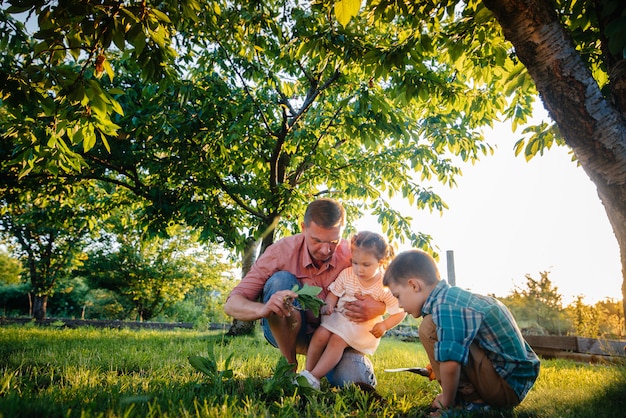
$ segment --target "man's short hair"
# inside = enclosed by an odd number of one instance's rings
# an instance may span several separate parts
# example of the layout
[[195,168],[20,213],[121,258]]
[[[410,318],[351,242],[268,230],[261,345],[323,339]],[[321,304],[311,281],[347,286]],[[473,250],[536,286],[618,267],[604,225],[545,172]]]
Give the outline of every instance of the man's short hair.
[[321,228],[330,229],[337,227],[341,227],[345,225],[345,210],[342,204],[334,199],[326,198],[322,198],[313,201],[308,205],[304,215],[304,225],[308,227],[312,221]]

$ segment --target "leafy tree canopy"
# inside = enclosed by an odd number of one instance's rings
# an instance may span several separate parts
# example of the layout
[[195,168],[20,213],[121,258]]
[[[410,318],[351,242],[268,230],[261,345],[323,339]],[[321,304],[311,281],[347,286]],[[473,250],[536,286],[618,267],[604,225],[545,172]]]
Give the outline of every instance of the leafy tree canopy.
[[[60,176],[75,175],[104,180],[126,187],[148,202],[144,210],[153,231],[161,232],[173,218],[200,228],[204,237],[242,250],[249,235],[273,240],[272,230],[280,216],[280,228],[296,230],[303,205],[319,194],[330,194],[345,201],[354,215],[369,207],[392,238],[408,237],[415,246],[429,247],[429,237],[411,232],[410,218],[391,207],[388,198],[401,194],[415,208],[441,211],[447,206],[428,185],[430,180],[452,186],[460,171],[451,157],[470,162],[492,151],[479,130],[503,115],[520,124],[529,115],[534,92],[531,82],[487,10],[480,3],[470,2],[462,14],[438,4],[404,5],[410,13],[399,15],[385,2],[345,26],[335,20],[332,3],[303,1],[232,4],[215,1],[145,2],[140,6],[125,3],[81,1],[77,3],[13,2],[2,14],[8,53],[3,56],[2,99],[7,106],[1,119],[5,139],[11,140],[4,166],[19,178],[41,170]],[[36,17],[39,25],[33,38],[8,14],[19,11]]]

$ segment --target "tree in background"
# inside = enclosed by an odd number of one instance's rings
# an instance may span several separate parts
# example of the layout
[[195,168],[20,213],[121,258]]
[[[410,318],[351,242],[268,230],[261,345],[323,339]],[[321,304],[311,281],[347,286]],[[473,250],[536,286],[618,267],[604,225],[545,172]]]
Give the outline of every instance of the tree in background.
[[519,322],[522,328],[535,328],[539,327],[540,333],[545,332],[551,335],[566,335],[569,330],[569,323],[562,304],[562,296],[558,292],[558,288],[552,284],[549,278],[549,272],[540,272],[540,280],[533,279],[531,275],[527,273],[525,287],[517,287],[506,297],[501,300],[507,305]]
[[0,188],[3,197],[0,201],[0,233],[5,241],[10,243],[11,252],[20,259],[29,278],[32,291],[32,313],[34,318],[40,320],[45,318],[48,298],[54,291],[55,285],[59,279],[68,276],[70,271],[82,262],[85,242],[91,232],[91,227],[96,219],[105,217],[103,202],[97,198],[98,189],[90,187],[90,183],[79,183],[72,185],[61,183],[50,183],[43,187],[32,184],[29,180],[30,186],[12,187],[5,182]]
[[583,337],[596,338],[600,336],[600,321],[601,313],[593,307],[583,304],[583,296],[578,296],[570,308],[572,318],[575,329],[575,335]]
[[549,278],[549,272],[541,272],[539,281],[535,279],[530,275],[526,275],[526,282],[525,286],[516,287],[510,294],[503,298],[499,298],[511,311],[519,323],[523,333],[530,335],[573,335],[581,337],[619,339],[623,335],[624,317],[622,306],[622,302],[609,299],[590,305],[585,304],[582,295],[578,296],[575,301],[563,308],[562,297],[557,287],[553,286]]
[[573,304],[569,305],[567,309],[575,328],[576,335],[584,337],[597,338],[619,339],[623,336],[624,322],[624,316],[621,302],[610,299],[597,302],[594,306],[584,305],[582,296],[578,296]]
[[6,250],[2,249],[3,245],[0,245],[0,309],[2,309],[2,316],[6,316],[12,313],[17,312],[28,303],[28,293],[30,289],[28,283],[24,282],[25,277],[23,268],[20,260],[11,256]]
[[15,258],[11,257],[9,253],[3,249],[0,249],[0,285],[6,285],[17,284],[22,281],[22,277],[23,269],[19,260]]
[[624,312],[622,303],[620,301],[609,298],[602,301],[597,302],[594,306],[601,314],[606,319],[600,323],[600,333],[603,337],[610,338],[616,338],[621,339],[624,334]]
[[91,305],[95,305],[96,298],[109,298],[111,305],[123,307],[124,311],[118,313],[126,318],[134,316],[140,320],[149,320],[155,318],[174,304],[183,300],[189,292],[203,289],[220,290],[228,280],[230,268],[225,259],[217,250],[216,246],[198,244],[197,235],[188,230],[176,225],[171,225],[168,232],[169,238],[150,237],[142,233],[132,214],[126,208],[122,207],[113,212],[107,222],[100,225],[105,230],[97,240],[92,241],[86,251],[87,258],[81,268],[76,270],[74,274],[84,279],[94,292],[90,295]]

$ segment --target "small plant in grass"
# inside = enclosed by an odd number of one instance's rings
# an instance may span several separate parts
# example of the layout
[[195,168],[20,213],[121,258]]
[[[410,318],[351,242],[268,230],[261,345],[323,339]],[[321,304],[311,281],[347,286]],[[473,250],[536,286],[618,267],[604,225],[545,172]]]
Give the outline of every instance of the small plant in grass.
[[211,383],[220,383],[225,379],[231,379],[234,374],[233,370],[229,369],[234,353],[231,353],[224,362],[224,370],[219,369],[214,351],[210,351],[208,357],[196,356],[189,356],[188,360],[192,367],[206,375]]
[[291,396],[299,389],[301,393],[308,394],[317,393],[318,391],[310,386],[305,377],[296,375],[293,369],[294,365],[287,362],[285,358],[281,356],[275,368],[273,376],[264,382],[263,389],[268,398],[275,399],[279,399],[285,396]]

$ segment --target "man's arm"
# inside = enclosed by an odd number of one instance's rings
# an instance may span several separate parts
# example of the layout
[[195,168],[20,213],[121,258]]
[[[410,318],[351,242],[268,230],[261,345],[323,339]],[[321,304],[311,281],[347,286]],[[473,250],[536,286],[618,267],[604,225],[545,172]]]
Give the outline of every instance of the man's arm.
[[292,304],[285,304],[285,297],[297,298],[297,294],[290,290],[283,290],[275,293],[271,297],[265,304],[260,302],[252,301],[241,295],[231,295],[226,302],[224,306],[224,310],[226,314],[242,321],[251,321],[268,317],[273,313],[282,318],[290,315],[292,308]]
[[349,319],[355,322],[362,322],[370,320],[382,315],[386,312],[386,305],[384,302],[375,300],[370,296],[356,295],[357,300],[352,302],[347,302],[345,305],[346,310],[344,313]]

